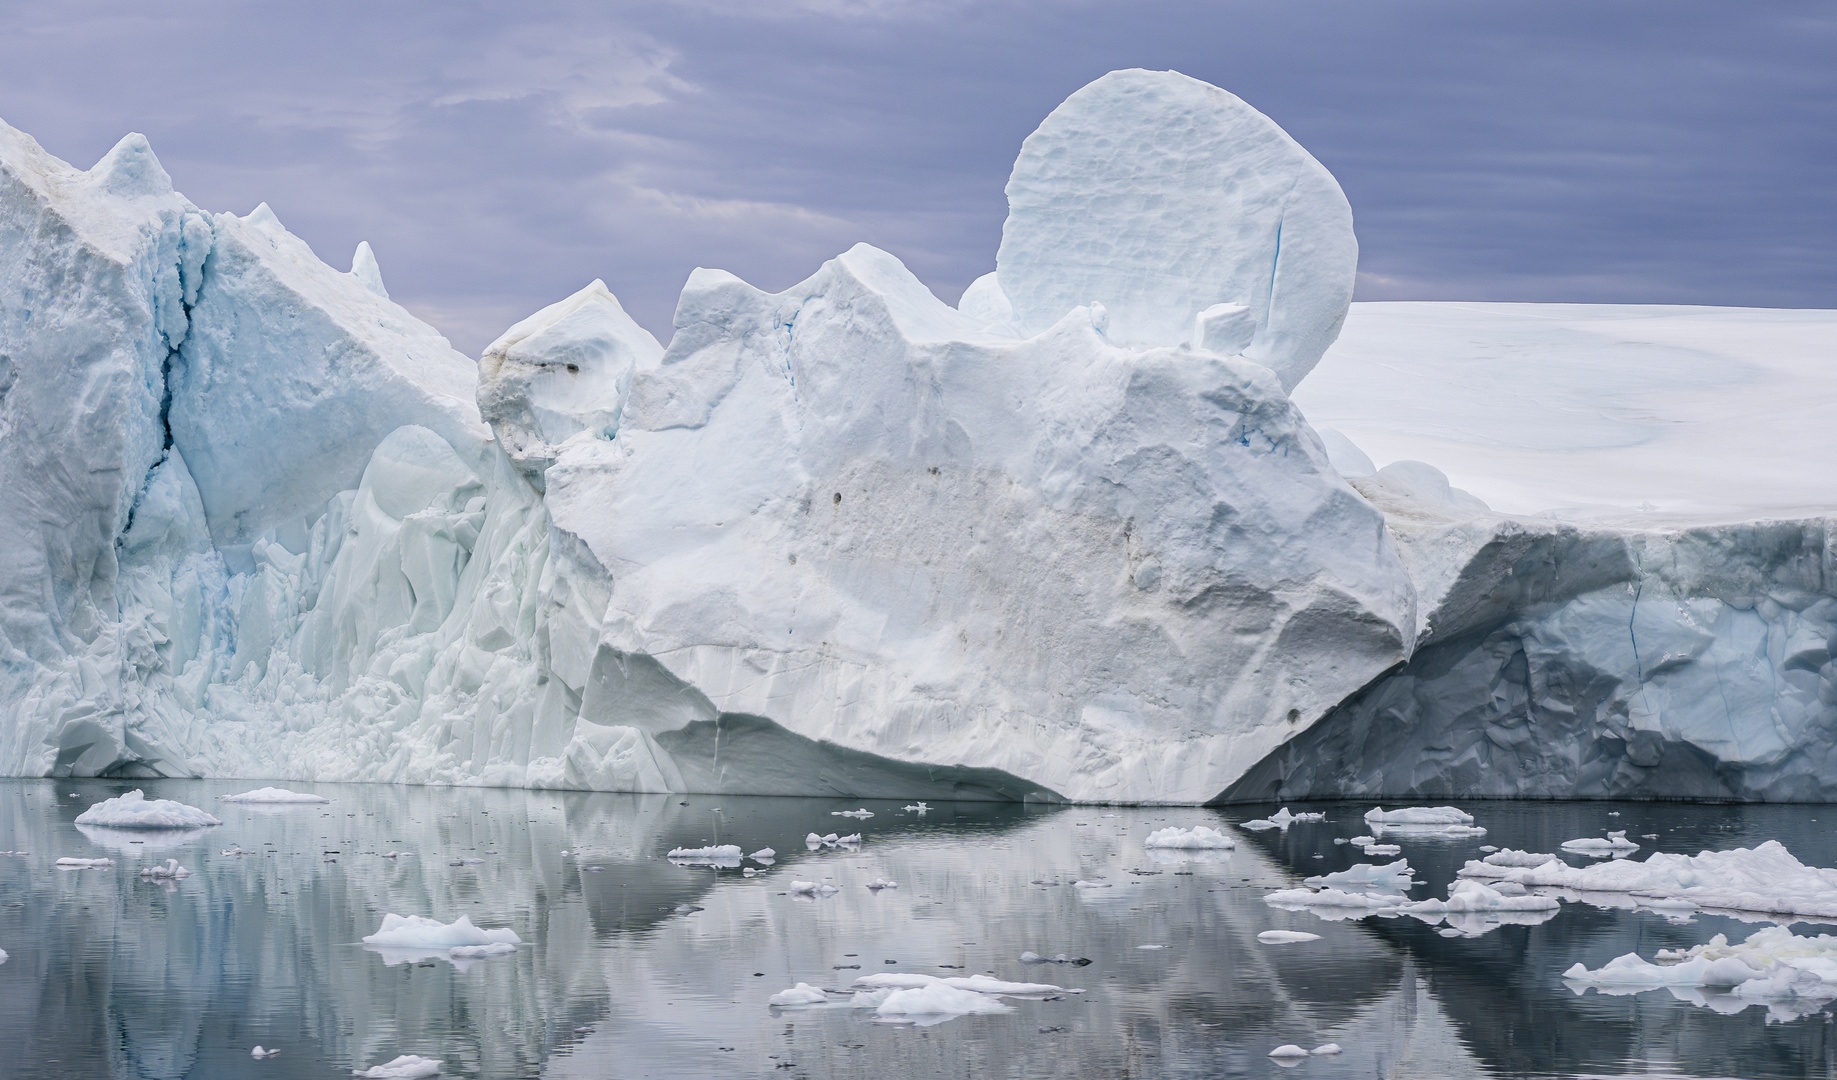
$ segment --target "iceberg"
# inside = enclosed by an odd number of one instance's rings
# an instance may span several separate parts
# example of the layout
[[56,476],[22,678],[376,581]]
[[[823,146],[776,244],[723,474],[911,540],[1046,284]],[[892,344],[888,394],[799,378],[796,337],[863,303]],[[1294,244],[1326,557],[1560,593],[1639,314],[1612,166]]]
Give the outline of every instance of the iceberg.
[[197,808],[175,801],[160,799],[147,800],[142,790],[136,789],[123,795],[94,804],[75,819],[77,826],[94,826],[124,829],[182,830],[221,825],[219,819]]
[[220,797],[220,801],[228,803],[277,805],[304,804],[327,804],[330,800],[320,796],[274,787],[264,787],[233,795]]
[[1170,827],[1153,831],[1143,840],[1143,847],[1151,849],[1191,849],[1230,850],[1235,848],[1235,841],[1224,832],[1201,825],[1188,829]]
[[1767,841],[1755,847],[1720,852],[1704,851],[1694,857],[1658,852],[1641,861],[1622,859],[1576,868],[1554,858],[1537,865],[1470,861],[1457,873],[1464,878],[1510,882],[1529,887],[1555,887],[1583,893],[1620,893],[1638,897],[1683,902],[1700,907],[1752,913],[1837,919],[1837,870],[1805,866],[1777,841]]
[[[175,191],[145,138],[130,134],[87,171],[0,125],[0,775],[484,785],[921,800],[980,799],[1188,804],[1329,797],[1640,796],[1799,800],[1837,798],[1837,616],[1827,515],[1837,498],[1810,469],[1743,486],[1741,455],[1721,454],[1702,497],[1687,498],[1670,457],[1703,465],[1665,426],[1746,383],[1823,395],[1819,314],[1508,305],[1349,305],[1358,254],[1349,205],[1333,176],[1272,121],[1232,94],[1177,73],[1127,70],[1097,78],[1054,110],[1019,150],[995,269],[947,306],[890,253],[858,244],[779,292],[699,268],[684,286],[667,344],[640,327],[599,280],[514,324],[474,362],[389,297],[376,250],[359,243],[347,270],[326,264],[264,204],[245,216],[204,211]],[[1550,385],[1561,403],[1664,386],[1652,421],[1606,409],[1538,414],[1545,427],[1473,408],[1473,393],[1514,379]],[[1505,378],[1456,345],[1478,334],[1507,341]],[[1485,440],[1455,418],[1491,415],[1499,451],[1449,454]],[[1818,448],[1828,427],[1796,418],[1790,429]],[[1444,836],[1478,835],[1469,818],[1441,823]],[[1663,507],[1621,498],[1646,484]],[[1589,476],[1569,496],[1554,474]]]
[[404,917],[389,912],[384,918],[378,931],[361,939],[366,945],[406,949],[444,950],[456,947],[485,946],[500,944],[516,945],[521,943],[520,937],[510,928],[487,930],[474,926],[468,916],[462,915],[451,923],[444,924],[435,919],[419,916]]

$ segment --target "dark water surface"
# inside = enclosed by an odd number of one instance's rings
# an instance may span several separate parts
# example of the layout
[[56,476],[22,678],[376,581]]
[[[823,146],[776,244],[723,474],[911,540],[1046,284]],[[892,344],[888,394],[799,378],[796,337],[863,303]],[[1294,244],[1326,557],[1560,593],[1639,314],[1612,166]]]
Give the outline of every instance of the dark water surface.
[[[1659,991],[1620,997],[1573,993],[1558,976],[1567,966],[1747,934],[1760,926],[1704,914],[1687,921],[1572,902],[1541,925],[1465,926],[1475,937],[1408,918],[1331,921],[1265,906],[1263,894],[1360,859],[1333,837],[1362,834],[1365,802],[1324,804],[1328,822],[1240,836],[1236,852],[1185,859],[1142,849],[1151,828],[1244,821],[1272,808],[1182,809],[943,804],[921,817],[895,803],[290,784],[334,799],[332,805],[272,810],[219,805],[217,796],[263,785],[243,781],[0,781],[0,848],[27,851],[0,864],[0,1077],[334,1077],[408,1053],[442,1059],[451,1077],[1210,1077],[1411,1078],[1588,1076],[1837,1077],[1830,1009],[1771,1023],[1765,1005],[1726,1015]],[[1467,806],[1491,833],[1480,840],[1400,840],[1423,885],[1413,897],[1444,896],[1452,873],[1484,843],[1548,852],[1574,836],[1659,834],[1638,854],[1726,849],[1778,838],[1807,864],[1837,866],[1837,807],[1485,802]],[[1086,993],[923,1026],[877,1022],[871,1009],[770,1010],[765,998],[800,981],[837,989],[869,971],[976,974],[1084,988]],[[384,956],[360,945],[388,912],[514,928],[527,944],[515,955],[465,964]],[[135,787],[212,810],[226,823],[201,835],[108,835],[73,825],[84,807]],[[778,849],[778,864],[762,875],[671,865],[666,850],[717,842]],[[1284,1068],[1265,1056],[1276,1045],[1333,1042],[1346,1052]],[[137,878],[140,867],[174,856],[195,874],[170,886]],[[806,851],[808,832],[863,833],[860,850]],[[1263,929],[1310,930],[1322,940],[1274,947],[1256,942]],[[58,856],[115,857],[114,870],[56,871]],[[841,892],[812,900],[787,894],[791,879],[835,883]],[[1088,957],[1088,966],[1019,964],[1022,951]],[[864,821],[830,815],[859,805],[876,813]],[[248,1056],[257,1043],[283,1052],[262,1062]],[[878,877],[900,883],[876,894],[863,886]]]

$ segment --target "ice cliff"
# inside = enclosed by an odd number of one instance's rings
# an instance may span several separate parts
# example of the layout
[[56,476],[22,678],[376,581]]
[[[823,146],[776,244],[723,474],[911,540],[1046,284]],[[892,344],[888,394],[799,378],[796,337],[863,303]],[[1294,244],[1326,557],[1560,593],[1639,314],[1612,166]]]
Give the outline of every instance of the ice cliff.
[[[82,172],[0,124],[0,774],[190,775],[705,792],[1190,802],[1278,793],[1701,793],[1702,755],[1736,763],[1739,797],[1816,798],[1832,772],[1825,534],[1804,523],[1635,531],[1497,516],[1425,465],[1370,470],[1345,434],[1317,435],[1289,395],[1328,350],[1346,317],[1357,253],[1349,208],[1332,176],[1270,121],[1228,93],[1174,73],[1115,72],[1072,95],[1022,147],[996,269],[948,307],[889,254],[861,244],[779,294],[709,269],[690,276],[667,348],[634,322],[599,281],[512,327],[474,364],[390,299],[368,244],[344,273],[325,265],[263,205],[246,218],[202,212],[179,195],[139,135]],[[1735,714],[1775,717],[1770,740],[1725,736]],[[1545,654],[1562,656],[1554,681],[1515,676]]]

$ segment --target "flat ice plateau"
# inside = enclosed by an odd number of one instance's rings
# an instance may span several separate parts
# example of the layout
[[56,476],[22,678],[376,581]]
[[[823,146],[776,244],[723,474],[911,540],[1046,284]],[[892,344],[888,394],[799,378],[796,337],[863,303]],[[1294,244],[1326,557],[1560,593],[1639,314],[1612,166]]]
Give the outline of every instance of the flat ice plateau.
[[1813,801],[1837,794],[1837,555],[1828,531],[1837,488],[1816,469],[1837,400],[1831,313],[1442,304],[1348,306],[1358,250],[1348,203],[1331,175],[1272,121],[1229,93],[1174,72],[1108,74],[1070,97],[1022,144],[996,267],[948,307],[889,253],[859,244],[779,293],[703,268],[686,282],[667,345],[637,325],[600,281],[516,323],[474,363],[389,298],[375,253],[360,244],[347,273],[326,265],[264,204],[245,217],[204,212],[177,193],[143,137],[131,134],[89,171],[72,167],[0,124],[0,773],[27,776],[189,776],[892,798],[1191,802],[1345,796],[1703,797]]

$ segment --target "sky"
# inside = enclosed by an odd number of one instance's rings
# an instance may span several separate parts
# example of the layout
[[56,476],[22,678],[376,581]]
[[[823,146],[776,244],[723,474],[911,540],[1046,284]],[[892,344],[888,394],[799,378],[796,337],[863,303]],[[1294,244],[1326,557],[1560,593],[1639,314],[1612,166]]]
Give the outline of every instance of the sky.
[[344,269],[358,240],[371,241],[392,296],[474,356],[512,322],[600,277],[640,322],[667,342],[677,291],[695,266],[720,267],[772,291],[787,288],[860,240],[893,252],[948,302],[992,266],[1006,209],[1003,186],[1022,139],[1069,93],[1113,68],[1171,68],[1227,88],[1276,121],[1336,174],[1353,207],[1362,253],[1357,298],[1837,307],[1837,7],[1826,0],[1733,5],[1723,0],[1066,0],[856,0],[470,3],[63,0],[0,10],[0,116],[60,157],[87,168],[129,130],[146,134],[179,190],[204,209],[245,213],[263,200],[327,262]]

